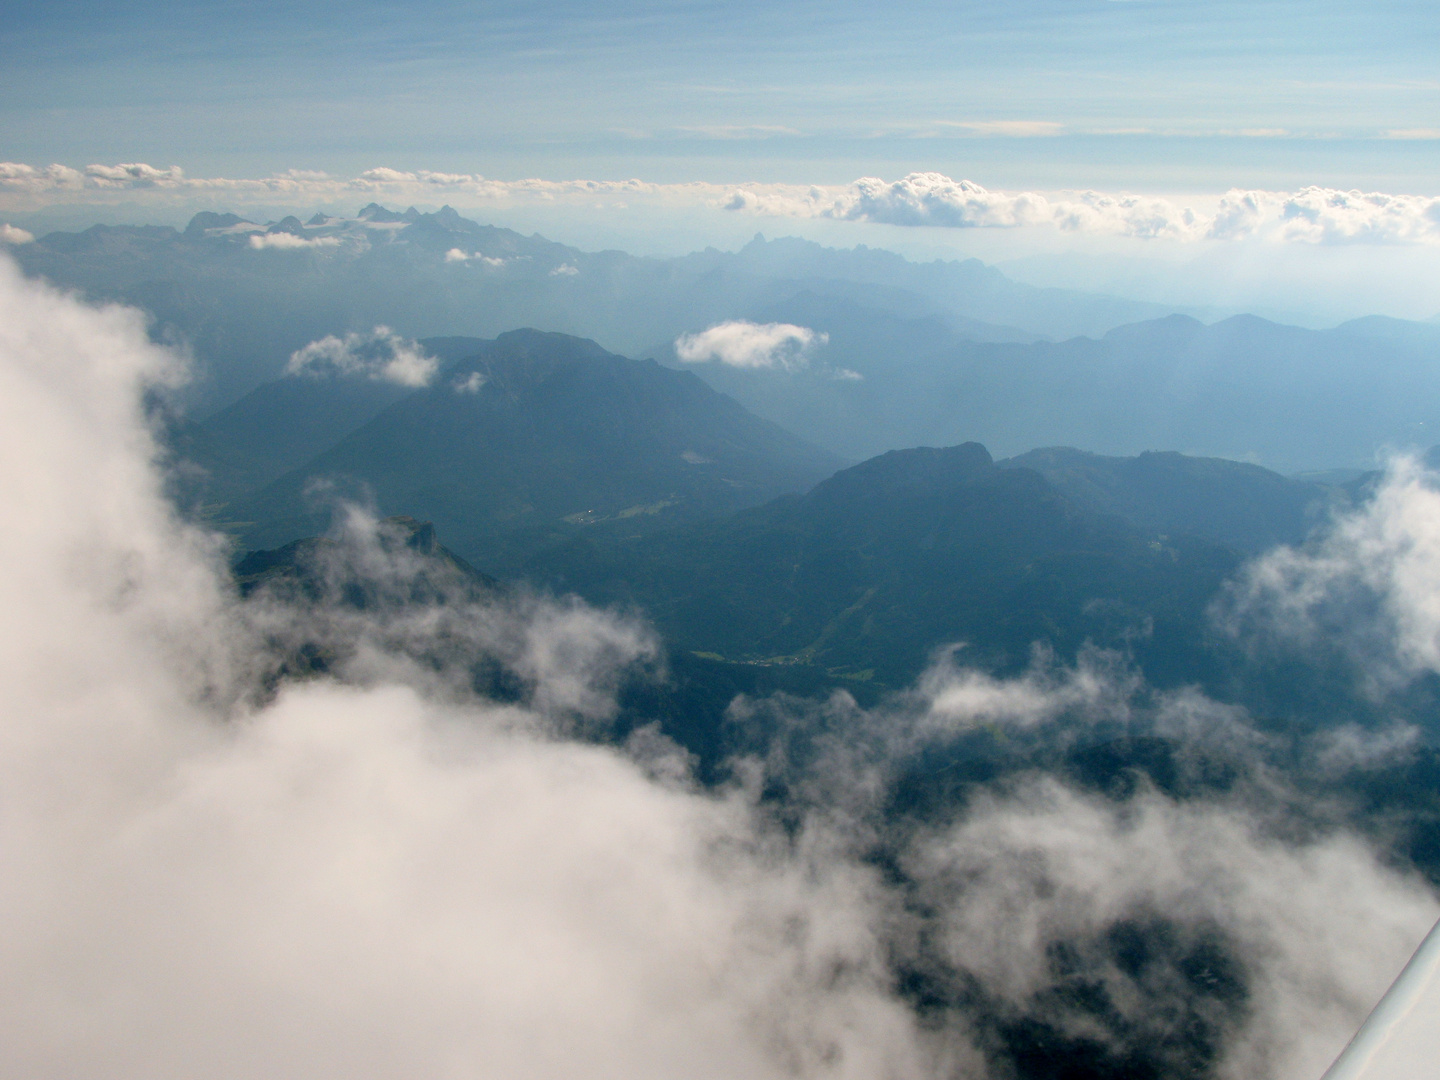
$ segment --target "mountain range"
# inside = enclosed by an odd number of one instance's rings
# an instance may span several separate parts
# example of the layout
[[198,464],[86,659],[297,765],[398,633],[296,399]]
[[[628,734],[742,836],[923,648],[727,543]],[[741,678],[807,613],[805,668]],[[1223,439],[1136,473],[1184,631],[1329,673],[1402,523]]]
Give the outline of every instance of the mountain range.
[[[511,583],[640,612],[662,632],[685,690],[687,716],[717,715],[736,692],[767,688],[809,693],[837,685],[869,698],[908,684],[944,648],[962,644],[965,662],[1012,674],[1030,665],[1037,642],[1066,665],[1092,647],[1130,658],[1156,687],[1193,685],[1281,716],[1303,699],[1308,715],[1369,715],[1343,663],[1304,675],[1255,658],[1214,630],[1208,606],[1246,557],[1280,543],[1299,544],[1334,512],[1366,498],[1366,477],[1340,482],[1290,478],[1248,463],[1159,451],[1122,458],[1053,446],[995,462],[979,442],[891,451],[853,465],[757,417],[689,372],[618,356],[587,340],[527,329],[489,340],[453,339],[428,343],[451,357],[426,388],[384,388],[361,376],[286,376],[187,432],[190,444],[239,467],[202,502],[211,521],[231,531],[242,549],[271,549],[324,532],[341,499],[432,522],[459,558]],[[328,411],[311,406],[353,382],[363,390],[339,393]],[[247,489],[235,478],[273,472],[287,470]],[[280,426],[266,435],[266,413]]]
[[[943,445],[975,438],[1007,457],[1043,445],[1064,444],[1115,456],[1159,449],[1251,461],[1282,472],[1372,466],[1387,449],[1429,447],[1440,428],[1440,327],[1374,317],[1317,332],[1241,315],[1208,325],[1182,314],[1118,327],[1097,338],[1026,342],[963,341],[931,319],[877,316],[812,295],[792,297],[765,310],[765,320],[800,324],[829,337],[801,364],[741,368],[716,360],[684,365],[761,415],[853,459],[912,445]],[[672,347],[661,358],[680,367]]]
[[336,496],[375,502],[383,514],[407,513],[433,521],[465,557],[483,553],[485,567],[510,572],[537,532],[591,530],[646,531],[657,523],[724,513],[808,487],[840,467],[843,460],[754,416],[692,374],[611,354],[590,340],[529,330],[509,332],[479,346],[474,355],[443,367],[430,386],[398,398],[310,460],[226,510],[249,546],[264,547],[324,529]]
[[96,226],[79,233],[52,232],[14,252],[23,269],[97,299],[134,303],[154,315],[156,336],[188,344],[201,368],[189,400],[200,414],[223,407],[281,372],[290,353],[327,334],[366,331],[382,323],[409,337],[490,336],[524,324],[594,338],[615,351],[637,356],[689,329],[733,318],[753,318],[785,297],[810,292],[878,312],[938,317],[953,335],[1004,341],[1101,332],[1116,325],[1168,312],[1160,306],[1018,284],[975,259],[916,265],[888,252],[861,248],[841,252],[799,240],[755,241],[733,254],[711,250],[676,258],[644,258],[617,251],[592,252],[464,219],[449,206],[433,213],[395,213],[371,203],[352,218],[289,218],[263,226],[232,214],[201,213],[183,231],[161,226]]
[[[594,339],[611,351],[687,368],[761,416],[849,461],[907,447],[981,441],[1002,457],[1057,443],[1120,457],[1155,449],[1251,461],[1282,472],[1369,467],[1388,449],[1429,446],[1440,419],[1440,326],[1374,317],[1313,331],[1241,315],[1207,325],[1189,315],[1115,298],[1022,285],[976,260],[918,263],[865,246],[842,251],[795,239],[756,239],[734,253],[709,250],[675,258],[640,258],[616,251],[591,252],[467,220],[453,210],[395,213],[371,203],[352,218],[289,218],[262,226],[234,215],[200,214],[186,228],[97,226],[82,233],[53,233],[15,250],[23,268],[98,298],[135,302],[153,315],[157,337],[187,344],[199,369],[183,400],[191,417],[207,418],[282,375],[291,354],[322,338],[384,326],[409,339],[487,339],[522,324]],[[737,320],[806,328],[815,345],[795,362],[733,367],[718,359],[686,365],[674,351],[679,336]],[[296,458],[278,444],[276,464]],[[380,387],[350,395],[381,399]]]

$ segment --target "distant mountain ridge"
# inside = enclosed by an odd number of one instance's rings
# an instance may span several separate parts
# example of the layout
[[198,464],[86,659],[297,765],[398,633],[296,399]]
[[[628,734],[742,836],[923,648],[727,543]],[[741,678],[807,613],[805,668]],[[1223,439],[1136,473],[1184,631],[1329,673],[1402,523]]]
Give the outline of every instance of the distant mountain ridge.
[[[863,320],[823,299],[794,297],[771,308],[775,316],[807,317],[806,325],[830,336],[805,367],[735,368],[716,360],[689,366],[717,388],[800,435],[856,458],[895,448],[979,440],[1006,456],[1057,443],[1117,457],[1163,448],[1195,456],[1247,460],[1286,473],[1329,468],[1370,468],[1388,449],[1430,446],[1440,428],[1440,330],[1398,320],[1358,320],[1327,331],[1306,330],[1239,315],[1208,326],[1182,314],[1118,327],[1100,337],[1024,343],[963,340],[921,320],[890,316]],[[836,365],[843,365],[855,377],[834,379]]]

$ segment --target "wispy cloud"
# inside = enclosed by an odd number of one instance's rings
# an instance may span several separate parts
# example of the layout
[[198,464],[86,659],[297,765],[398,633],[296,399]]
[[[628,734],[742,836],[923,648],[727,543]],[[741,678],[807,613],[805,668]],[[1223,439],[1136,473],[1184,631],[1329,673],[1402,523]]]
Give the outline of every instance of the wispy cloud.
[[33,234],[25,230],[7,223],[0,223],[0,244],[13,245],[21,245],[30,243],[34,241]]
[[792,370],[807,365],[813,349],[828,342],[828,335],[802,326],[778,323],[758,324],[745,320],[732,320],[712,326],[701,332],[682,335],[675,342],[675,353],[680,360],[691,363],[699,363],[714,360],[732,367],[745,368],[777,368]]
[[976,135],[1021,138],[1048,137],[1060,135],[1065,131],[1064,125],[1054,121],[1022,120],[990,120],[988,121],[950,121],[938,123],[938,127],[959,129]]

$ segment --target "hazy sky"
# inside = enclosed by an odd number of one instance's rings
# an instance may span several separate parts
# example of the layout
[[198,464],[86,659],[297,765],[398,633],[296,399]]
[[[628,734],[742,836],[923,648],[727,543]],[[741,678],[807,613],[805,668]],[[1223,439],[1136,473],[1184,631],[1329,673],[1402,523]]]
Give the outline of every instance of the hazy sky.
[[911,3],[620,0],[616,3],[296,2],[197,3],[73,0],[24,5],[11,1],[0,24],[0,159],[37,165],[139,160],[201,174],[260,176],[294,167],[352,173],[379,165],[523,177],[831,183],[931,169],[1001,187],[1116,187],[1159,192],[1324,186],[1435,194],[1440,141],[1440,5],[1412,2],[1113,0]]

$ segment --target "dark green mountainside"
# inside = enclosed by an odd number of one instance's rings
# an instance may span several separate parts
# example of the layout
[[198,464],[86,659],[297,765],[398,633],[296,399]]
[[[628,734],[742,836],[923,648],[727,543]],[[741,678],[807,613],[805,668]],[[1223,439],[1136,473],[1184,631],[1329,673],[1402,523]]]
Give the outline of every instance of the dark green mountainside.
[[1096,513],[1070,501],[1033,469],[996,467],[983,446],[973,444],[892,452],[841,472],[802,496],[790,496],[717,522],[706,522],[647,536],[578,538],[536,553],[526,570],[552,588],[571,589],[596,602],[638,605],[679,647],[736,662],[817,666],[838,678],[901,685],[918,674],[938,647],[967,642],[969,660],[997,670],[1016,670],[1030,661],[1032,643],[1044,642],[1071,659],[1086,642],[1132,651],[1160,682],[1202,675],[1205,607],[1240,560],[1230,548],[1179,535],[1161,542],[1112,515]]

